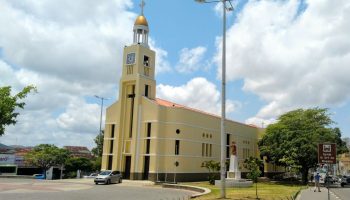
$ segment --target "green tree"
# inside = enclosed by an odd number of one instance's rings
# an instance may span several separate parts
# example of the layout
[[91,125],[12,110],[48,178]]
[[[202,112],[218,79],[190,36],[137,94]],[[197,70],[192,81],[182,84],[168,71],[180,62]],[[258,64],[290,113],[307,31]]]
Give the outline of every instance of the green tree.
[[46,175],[46,171],[53,166],[60,166],[64,164],[67,158],[68,160],[69,156],[69,152],[65,149],[62,149],[50,144],[42,144],[35,146],[32,150],[25,155],[25,160],[27,164],[35,166],[41,168],[44,172]]
[[87,172],[91,172],[93,169],[93,164],[91,160],[87,158],[81,157],[72,157],[68,159],[67,159],[65,163],[65,165],[66,173],[68,174],[71,172],[75,172],[78,170],[84,171]]
[[[266,130],[266,133],[259,142],[259,149],[262,156],[266,156],[268,162],[271,162],[281,166],[291,167],[296,169],[302,173],[302,178],[304,183],[307,183],[308,170],[317,166],[318,159],[317,158],[317,146],[319,143],[332,142],[342,145],[344,144],[338,142],[341,136],[339,129],[330,127],[334,123],[331,119],[327,109],[315,108],[312,109],[299,109],[283,114],[278,118],[277,123],[269,125]],[[344,149],[341,145],[338,149]]]
[[260,168],[263,164],[263,162],[261,159],[254,157],[250,157],[246,159],[245,158],[244,164],[243,164],[245,168],[249,170],[248,174],[247,175],[248,178],[253,180],[255,182],[256,186],[256,199],[260,199],[258,197],[258,177],[260,177],[261,173]]
[[17,107],[23,109],[25,105],[24,101],[23,103],[18,100],[24,99],[27,95],[29,93],[32,91],[36,91],[36,88],[33,86],[29,86],[25,87],[22,91],[17,94],[12,96],[11,93],[11,88],[10,86],[6,86],[4,87],[0,87],[0,136],[4,134],[5,132],[5,126],[9,125],[13,124],[12,125],[16,124],[16,119],[19,114],[18,112],[15,112]]
[[93,155],[98,156],[96,157],[101,157],[102,155],[103,150],[104,130],[100,131],[102,132],[100,136],[100,134],[95,137],[94,141],[96,145],[97,146],[93,148],[92,151]]
[[220,162],[216,162],[216,161],[211,160],[209,161],[204,161],[201,166],[202,167],[204,167],[208,169],[209,173],[209,178],[208,176],[209,182],[212,185],[216,184],[215,183],[216,174],[220,169]]
[[102,157],[97,157],[92,160],[93,166],[93,171],[100,171],[101,169]]
[[339,128],[334,128],[334,131],[337,136],[336,140],[337,148],[337,154],[340,154],[349,152],[349,150],[347,146],[347,142],[341,138],[341,132]]

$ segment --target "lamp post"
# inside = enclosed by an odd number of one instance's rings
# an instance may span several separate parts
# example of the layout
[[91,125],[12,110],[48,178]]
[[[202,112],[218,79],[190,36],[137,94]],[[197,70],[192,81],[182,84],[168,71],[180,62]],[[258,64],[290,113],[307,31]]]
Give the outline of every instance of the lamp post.
[[[233,10],[233,6],[231,2],[231,0],[195,0],[196,2],[201,3],[209,3],[222,2],[223,4],[223,29],[222,50],[222,82],[221,91],[222,89],[221,96],[222,103],[221,108],[222,106],[221,113],[221,145],[220,174],[221,190],[220,194],[220,198],[226,198],[226,190],[225,192],[226,185],[225,181],[226,175],[226,159],[225,148],[226,144],[225,139],[225,120],[226,108],[225,110],[226,104],[226,96],[225,92],[226,82],[226,11],[231,11]],[[230,2],[228,7],[226,2]]]
[[[99,138],[98,140],[99,144],[97,145],[97,152],[98,156],[100,154],[99,145],[100,143],[101,145],[101,140],[102,128],[101,130],[102,126],[102,120],[103,108],[103,104],[104,100],[108,100],[108,98],[106,98],[95,95],[96,98],[101,99],[101,105],[100,120],[99,134]],[[101,154],[102,156],[102,151]]]

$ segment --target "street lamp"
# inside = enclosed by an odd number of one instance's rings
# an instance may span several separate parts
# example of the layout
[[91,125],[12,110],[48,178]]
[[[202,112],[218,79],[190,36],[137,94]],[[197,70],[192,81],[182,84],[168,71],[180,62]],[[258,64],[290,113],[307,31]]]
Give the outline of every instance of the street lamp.
[[[220,197],[222,198],[226,198],[225,184],[226,172],[226,159],[225,148],[226,144],[225,139],[225,115],[226,111],[225,107],[226,103],[225,104],[226,98],[225,90],[226,84],[226,11],[231,11],[233,10],[233,6],[230,0],[195,0],[196,2],[201,3],[207,3],[222,2],[223,4],[223,30],[222,51],[222,84],[221,91],[222,89],[221,96],[222,103],[221,118],[221,154],[220,167],[221,165],[220,171],[221,177],[220,175],[221,188]],[[230,2],[229,3],[228,7],[226,2]]]
[[[103,104],[104,100],[108,100],[110,98],[99,97],[101,96],[94,95],[96,98],[101,99],[101,105],[100,120],[100,124],[99,133],[99,137],[98,141],[100,145],[101,144],[101,140],[102,128],[101,130],[102,126],[102,118],[103,108]],[[99,145],[97,145],[97,153],[99,156],[100,151],[99,153]],[[102,151],[101,154],[102,156]]]

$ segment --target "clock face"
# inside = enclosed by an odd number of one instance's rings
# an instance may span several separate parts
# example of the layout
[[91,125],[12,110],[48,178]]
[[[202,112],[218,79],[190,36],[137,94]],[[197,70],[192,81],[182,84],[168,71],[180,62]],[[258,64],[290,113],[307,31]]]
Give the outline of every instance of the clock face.
[[135,62],[135,53],[129,53],[128,55],[127,53],[126,64],[134,64]]

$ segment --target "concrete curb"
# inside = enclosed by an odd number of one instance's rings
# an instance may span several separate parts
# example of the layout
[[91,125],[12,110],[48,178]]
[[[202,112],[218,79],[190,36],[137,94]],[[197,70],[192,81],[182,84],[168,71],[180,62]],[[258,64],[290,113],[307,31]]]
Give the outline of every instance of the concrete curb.
[[196,192],[198,192],[198,194],[195,194],[191,196],[191,198],[195,198],[209,193],[211,192],[211,190],[207,188],[193,186],[187,185],[170,184],[168,184],[164,183],[163,185],[162,183],[162,187],[167,188],[179,189],[188,190]]

